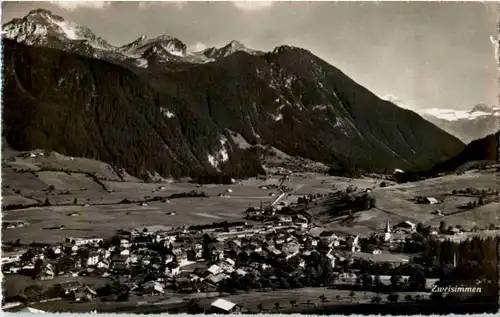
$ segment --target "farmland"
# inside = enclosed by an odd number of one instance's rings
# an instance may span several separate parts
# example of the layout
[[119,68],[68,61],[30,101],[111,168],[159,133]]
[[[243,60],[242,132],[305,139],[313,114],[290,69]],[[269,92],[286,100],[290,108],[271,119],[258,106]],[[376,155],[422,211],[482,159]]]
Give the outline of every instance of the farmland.
[[[2,168],[3,180],[3,205],[24,205],[28,206],[48,200],[51,205],[4,210],[3,221],[23,220],[29,223],[26,227],[3,230],[4,241],[20,240],[25,243],[36,242],[52,243],[60,241],[64,236],[89,237],[94,236],[111,237],[117,229],[162,225],[169,227],[210,223],[218,221],[236,221],[244,219],[244,211],[249,207],[272,202],[272,193],[279,194],[277,189],[262,189],[262,187],[277,183],[280,177],[274,176],[265,180],[249,179],[230,185],[198,185],[186,182],[148,183],[133,181],[117,181],[118,176],[97,161],[87,160],[81,162],[65,158],[57,154],[35,158],[18,156],[13,159],[16,165],[31,166],[29,172],[16,170],[7,164]],[[500,213],[499,203],[491,203],[471,210],[461,211],[457,208],[465,202],[464,198],[451,196],[452,190],[469,187],[500,189],[499,175],[493,173],[471,172],[460,175],[450,175],[439,178],[404,184],[391,184],[387,187],[379,187],[381,180],[369,178],[352,179],[308,173],[293,174],[287,184],[291,189],[289,198],[292,202],[302,195],[332,192],[354,186],[361,190],[373,188],[372,194],[376,200],[376,207],[358,213],[347,223],[344,218],[330,214],[328,199],[310,208],[311,212],[322,226],[335,230],[342,234],[356,233],[365,236],[381,231],[387,219],[393,224],[406,220],[436,225],[443,220],[453,225],[472,226],[481,226],[496,222]],[[430,195],[444,199],[444,203],[437,205],[416,204],[412,199],[419,195]],[[171,195],[190,191],[203,192],[208,197],[197,197],[166,199]],[[70,170],[64,172],[46,170],[47,166],[54,166],[53,161],[63,161]],[[445,210],[443,217],[432,213],[438,208]],[[89,172],[97,172],[101,179],[97,179]],[[43,166],[45,171],[35,171],[38,166]],[[149,201],[141,206],[140,201]]]

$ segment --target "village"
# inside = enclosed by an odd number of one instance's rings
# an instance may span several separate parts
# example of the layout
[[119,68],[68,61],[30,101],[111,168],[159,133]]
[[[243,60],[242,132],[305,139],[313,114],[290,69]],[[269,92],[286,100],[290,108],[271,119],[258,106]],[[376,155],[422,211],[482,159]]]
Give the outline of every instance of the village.
[[[351,184],[341,191],[332,186],[331,192],[297,197],[294,203],[289,195],[290,187],[282,185],[290,178],[285,173],[276,184],[264,185],[279,190],[271,202],[247,208],[243,221],[223,221],[209,224],[173,227],[155,226],[118,229],[112,237],[68,237],[56,244],[33,243],[26,245],[11,243],[11,250],[2,253],[2,273],[4,277],[23,276],[34,282],[55,282],[44,288],[32,284],[27,286],[17,296],[4,298],[3,307],[9,308],[56,301],[71,303],[115,303],[153,302],[178,295],[190,297],[202,295],[211,300],[208,308],[193,307],[193,302],[183,305],[180,311],[232,313],[240,311],[260,312],[267,309],[261,303],[256,307],[247,307],[245,302],[232,302],[224,298],[230,295],[287,290],[319,288],[348,291],[350,298],[362,293],[371,304],[398,301],[398,292],[407,292],[399,300],[411,302],[433,299],[430,291],[446,274],[441,266],[446,265],[452,268],[457,267],[457,254],[435,255],[435,244],[482,228],[469,229],[449,226],[442,220],[435,226],[405,220],[391,225],[389,216],[379,231],[367,236],[330,230],[318,221],[313,208],[321,204],[328,204],[330,213],[341,219],[341,224],[348,226],[358,213],[375,208],[376,202],[369,189],[359,189]],[[416,196],[413,200],[415,204],[436,205],[435,214],[443,217],[442,204],[448,195],[469,197],[474,201],[463,206],[464,210],[499,200],[497,191],[466,188],[454,191],[442,197]],[[340,297],[320,295],[316,304],[308,300],[307,304],[322,305]],[[3,222],[4,229],[23,227],[25,222]],[[267,310],[280,311],[284,304],[279,299]],[[96,285],[86,280],[96,279],[107,281]],[[228,188],[220,197],[230,197],[232,190]],[[298,305],[297,300],[291,300],[293,308]],[[494,225],[483,229],[499,229]],[[378,187],[389,186],[383,181]]]
[[[59,277],[70,278],[67,282],[58,283],[44,292],[29,289],[20,300],[30,302],[53,300],[64,300],[74,302],[108,301],[127,302],[131,297],[155,296],[159,297],[174,293],[191,294],[195,293],[220,294],[232,294],[254,290],[264,291],[310,287],[335,287],[359,290],[377,288],[381,291],[392,292],[403,289],[426,292],[439,280],[435,277],[425,278],[422,266],[415,272],[412,256],[407,254],[406,247],[416,234],[437,237],[449,228],[431,228],[404,221],[392,227],[388,220],[382,232],[365,238],[355,235],[340,236],[315,224],[311,215],[300,204],[313,204],[320,199],[325,199],[321,195],[300,197],[297,204],[289,204],[283,200],[287,194],[281,183],[279,187],[282,192],[269,206],[250,207],[246,212],[247,221],[235,222],[221,222],[204,225],[163,229],[139,228],[128,230],[118,230],[112,238],[67,238],[57,245],[32,247],[4,254],[2,258],[2,272],[4,276],[13,274],[30,276],[33,280],[53,280]],[[244,303],[232,303],[218,297],[210,307],[215,311],[233,312],[237,309],[244,309]],[[109,283],[102,287],[96,288],[77,281],[76,277],[99,277],[108,279]],[[367,209],[372,202],[369,198],[364,204]],[[382,298],[375,296],[371,301],[379,302]],[[450,233],[462,234],[454,228]],[[435,203],[430,198],[428,203]]]

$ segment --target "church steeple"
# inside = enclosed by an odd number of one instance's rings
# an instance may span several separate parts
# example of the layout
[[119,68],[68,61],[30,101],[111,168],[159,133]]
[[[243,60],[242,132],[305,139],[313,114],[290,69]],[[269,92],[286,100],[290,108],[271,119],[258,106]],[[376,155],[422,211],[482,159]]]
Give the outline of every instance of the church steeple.
[[391,227],[390,229],[389,219],[388,221],[387,219],[385,228],[384,232],[387,233],[391,233]]

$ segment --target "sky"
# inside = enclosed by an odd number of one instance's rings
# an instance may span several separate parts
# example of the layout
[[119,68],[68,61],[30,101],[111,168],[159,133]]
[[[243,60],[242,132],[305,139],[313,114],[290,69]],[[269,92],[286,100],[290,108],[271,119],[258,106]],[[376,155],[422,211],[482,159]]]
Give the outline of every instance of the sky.
[[199,50],[211,46],[222,46],[233,40],[237,40],[254,49],[270,51],[277,46],[285,44],[305,48],[341,70],[357,82],[381,97],[390,95],[400,99],[408,107],[416,109],[436,108],[469,109],[479,103],[498,104],[499,87],[497,64],[490,36],[497,34],[497,22],[498,10],[496,3],[416,2],[292,2],[115,2],[89,1],[66,2],[49,1],[45,2],[2,2],[2,24],[16,17],[24,17],[31,9],[41,8],[48,9],[70,21],[86,26],[112,44],[121,45],[131,42],[143,34],[154,36],[165,34],[174,36],[182,41],[192,50]]

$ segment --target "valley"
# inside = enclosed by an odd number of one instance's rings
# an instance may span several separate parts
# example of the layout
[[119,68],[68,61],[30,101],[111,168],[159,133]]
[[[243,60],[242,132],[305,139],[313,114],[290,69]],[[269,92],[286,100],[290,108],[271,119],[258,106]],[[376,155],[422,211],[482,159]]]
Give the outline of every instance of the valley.
[[[356,34],[338,26],[311,33],[300,41],[284,35],[269,20],[263,32],[273,40],[259,43],[243,33],[236,33],[243,43],[224,33],[237,27],[220,28],[233,14],[200,28],[210,11],[203,8],[203,19],[182,19],[180,28],[164,27],[196,3],[178,5],[174,18],[166,7],[157,7],[151,14],[162,12],[160,36],[142,35],[142,27],[153,33],[148,17],[137,30],[132,27],[137,17],[127,20],[117,39],[120,44],[111,43],[80,22],[89,22],[92,27],[116,21],[103,35],[123,21],[121,14],[109,20],[93,11],[92,19],[80,19],[78,4],[71,8],[52,1],[37,8],[13,10],[2,26],[3,67],[1,184],[2,224],[2,310],[12,312],[243,313],[305,313],[484,312],[498,309],[498,275],[500,236],[500,107],[478,103],[471,111],[433,108],[429,104],[492,102],[486,85],[472,83],[486,72],[472,57],[480,46],[447,41],[452,36],[438,33],[443,19],[431,28],[433,34],[406,41],[408,32],[390,38],[396,45],[387,51],[380,31],[365,39],[375,26]],[[85,10],[108,11],[108,6],[136,6],[139,17],[153,4],[85,2]],[[394,90],[420,105],[415,110],[388,92]],[[452,45],[455,64],[441,57]],[[379,40],[375,50],[355,46]],[[269,11],[291,4],[267,2]],[[238,11],[243,2],[219,3]],[[426,47],[420,43],[436,36],[441,40]],[[353,61],[347,49],[365,55]],[[372,20],[355,18],[356,26]],[[466,69],[462,84],[453,85]],[[325,47],[305,45],[319,40]],[[335,24],[340,15],[323,21]],[[184,39],[164,33],[177,31]],[[401,30],[390,25],[390,33]],[[366,88],[354,80],[366,81]],[[472,89],[470,95],[458,89]],[[338,43],[337,32],[345,37]],[[260,14],[252,9],[245,14]]]

